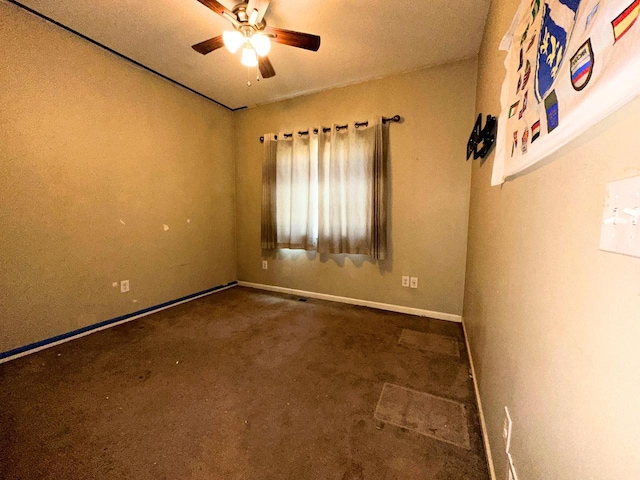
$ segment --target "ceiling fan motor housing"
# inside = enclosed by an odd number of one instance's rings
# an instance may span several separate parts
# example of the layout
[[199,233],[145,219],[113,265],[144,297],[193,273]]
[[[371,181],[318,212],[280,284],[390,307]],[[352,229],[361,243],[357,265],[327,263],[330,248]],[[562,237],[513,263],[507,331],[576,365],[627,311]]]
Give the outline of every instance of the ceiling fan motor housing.
[[236,5],[232,8],[232,11],[235,16],[240,24],[239,26],[234,25],[236,29],[240,31],[246,35],[247,32],[251,32],[263,30],[266,26],[266,22],[263,17],[259,23],[253,24],[249,22],[249,16],[247,13],[247,4],[243,2]]

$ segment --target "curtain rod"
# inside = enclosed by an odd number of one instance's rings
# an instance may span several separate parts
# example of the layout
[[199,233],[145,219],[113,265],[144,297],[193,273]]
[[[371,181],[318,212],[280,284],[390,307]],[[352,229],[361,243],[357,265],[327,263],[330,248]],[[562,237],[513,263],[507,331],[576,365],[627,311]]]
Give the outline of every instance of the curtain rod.
[[[400,115],[396,115],[388,118],[383,116],[382,120],[383,124],[393,122],[395,123],[400,122],[401,118]],[[365,126],[368,126],[368,121],[363,122],[356,122],[355,127],[357,128]],[[339,125],[335,127],[337,131],[339,131],[348,128],[348,125]],[[309,134],[309,130],[304,131],[298,131],[298,136],[307,135]],[[323,127],[322,130],[325,133],[332,131],[330,127]],[[293,133],[285,133],[284,136],[286,138],[291,138],[293,135]],[[260,143],[264,143],[264,136],[260,136]],[[313,129],[314,134],[317,134],[319,130],[317,129]],[[277,140],[277,136],[273,137]]]

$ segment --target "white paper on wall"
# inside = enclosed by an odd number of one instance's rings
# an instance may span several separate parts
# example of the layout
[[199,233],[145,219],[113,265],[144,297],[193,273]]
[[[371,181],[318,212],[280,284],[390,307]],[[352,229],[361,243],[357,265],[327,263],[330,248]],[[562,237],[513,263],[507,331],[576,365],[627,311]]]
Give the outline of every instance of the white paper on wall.
[[505,61],[506,74],[501,93],[501,113],[499,118],[496,154],[492,177],[492,185],[499,185],[508,177],[537,163],[640,94],[640,0],[522,0],[511,27],[499,47],[508,52]]

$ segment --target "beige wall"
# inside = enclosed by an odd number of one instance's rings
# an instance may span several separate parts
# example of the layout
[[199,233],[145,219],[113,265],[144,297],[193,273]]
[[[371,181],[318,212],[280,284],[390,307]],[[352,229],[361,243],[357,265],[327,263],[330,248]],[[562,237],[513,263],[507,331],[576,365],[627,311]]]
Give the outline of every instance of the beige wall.
[[[238,219],[238,275],[240,280],[424,309],[451,314],[461,315],[465,265],[470,166],[465,160],[466,142],[474,122],[476,60],[469,60],[458,63],[332,90],[236,112]],[[391,201],[391,258],[378,264],[364,257],[316,256],[299,251],[282,250],[275,256],[269,257],[269,270],[261,270],[262,252],[260,246],[261,179],[262,146],[257,139],[266,132],[289,132],[310,127],[365,119],[377,114],[386,115],[400,114],[405,122],[390,125]],[[401,275],[418,276],[420,287],[416,290],[401,287]]]
[[[499,187],[490,187],[493,156],[483,165],[473,162],[467,274],[464,315],[475,363],[498,479],[505,479],[505,452],[501,436],[504,405],[509,407],[513,421],[512,453],[521,480],[640,479],[640,354],[640,259],[602,252],[598,248],[605,182],[640,174],[640,156],[636,142],[640,120],[640,100],[635,101],[553,156],[553,162]],[[479,60],[477,112],[498,114],[504,55],[498,51],[499,41],[510,25],[519,0],[493,1]]]
[[[235,193],[231,113],[201,98],[124,61],[103,50],[6,2],[0,2],[0,277],[0,352],[235,280]],[[111,283],[127,278],[131,283],[131,292],[122,295]]]

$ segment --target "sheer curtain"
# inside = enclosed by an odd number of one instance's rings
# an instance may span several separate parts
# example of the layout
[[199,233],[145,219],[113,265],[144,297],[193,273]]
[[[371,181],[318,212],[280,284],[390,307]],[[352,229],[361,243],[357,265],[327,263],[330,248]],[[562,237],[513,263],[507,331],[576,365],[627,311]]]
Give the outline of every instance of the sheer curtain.
[[277,237],[276,248],[315,250],[317,245],[318,185],[317,177],[318,173],[318,158],[317,137],[294,135],[290,138],[285,138],[284,134],[280,134],[276,149],[276,211]]
[[378,259],[384,259],[386,255],[386,185],[383,142],[383,126],[381,116],[368,121],[366,126],[358,127],[352,122],[346,130],[331,129],[330,135],[324,137],[325,143],[321,151],[318,173],[319,179],[319,228],[318,251],[322,253],[332,253],[363,254]]
[[367,255],[377,259],[385,259],[387,247],[387,185],[382,117],[377,117],[357,128],[354,122],[345,129],[337,129],[335,125],[328,134],[317,128],[318,133],[300,136],[296,134],[289,138],[279,133],[277,142],[273,135],[265,135],[263,174],[262,249],[285,248],[315,250],[321,253]]

